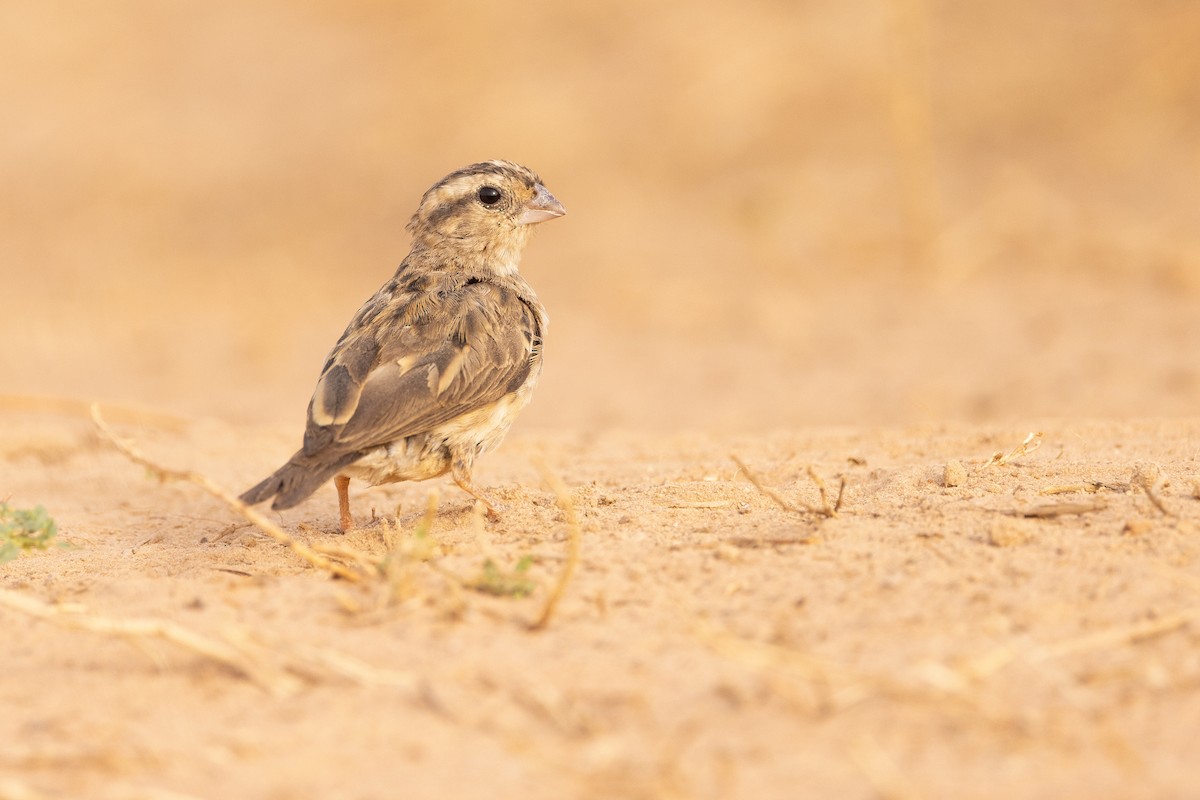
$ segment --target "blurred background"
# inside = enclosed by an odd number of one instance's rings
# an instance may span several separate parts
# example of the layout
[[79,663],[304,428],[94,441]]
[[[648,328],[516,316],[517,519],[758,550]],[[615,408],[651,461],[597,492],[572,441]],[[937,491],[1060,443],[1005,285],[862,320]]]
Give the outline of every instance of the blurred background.
[[972,3],[926,0],[560,3],[117,1],[0,4],[0,276],[4,300],[0,393],[108,400],[249,424],[299,425],[324,355],[360,303],[391,275],[409,247],[404,227],[423,190],[455,167],[497,157],[531,165],[570,212],[538,230],[522,265],[552,315],[543,383],[520,428],[593,431],[609,427],[760,431],[793,426],[1011,420],[1034,416],[1163,416],[1200,414],[1200,4],[1184,0]]

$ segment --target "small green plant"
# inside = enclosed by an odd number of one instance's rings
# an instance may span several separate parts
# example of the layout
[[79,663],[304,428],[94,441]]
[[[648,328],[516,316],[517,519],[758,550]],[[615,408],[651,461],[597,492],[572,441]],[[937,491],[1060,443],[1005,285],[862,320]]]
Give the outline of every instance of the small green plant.
[[31,510],[11,508],[7,502],[0,502],[0,564],[15,559],[23,552],[31,550],[45,550],[55,543],[57,532],[56,524],[43,507],[38,506]]
[[469,584],[469,588],[487,594],[498,596],[523,597],[530,595],[536,587],[535,583],[525,575],[534,560],[528,555],[521,558],[510,572],[503,570],[490,558],[484,561],[480,575]]

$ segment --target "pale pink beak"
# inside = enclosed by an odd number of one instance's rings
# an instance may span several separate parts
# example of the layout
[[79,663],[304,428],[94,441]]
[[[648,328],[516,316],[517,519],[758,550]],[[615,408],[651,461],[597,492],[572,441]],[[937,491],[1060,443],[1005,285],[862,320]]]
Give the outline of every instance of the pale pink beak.
[[562,204],[542,185],[538,183],[535,196],[525,207],[516,220],[518,224],[535,224],[565,215],[566,211]]

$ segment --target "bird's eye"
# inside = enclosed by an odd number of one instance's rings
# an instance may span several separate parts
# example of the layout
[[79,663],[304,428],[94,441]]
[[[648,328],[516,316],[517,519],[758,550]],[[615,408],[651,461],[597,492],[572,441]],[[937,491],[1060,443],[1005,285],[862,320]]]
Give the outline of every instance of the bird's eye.
[[501,198],[502,194],[500,190],[492,186],[483,186],[478,191],[478,199],[485,205],[490,206],[496,204]]

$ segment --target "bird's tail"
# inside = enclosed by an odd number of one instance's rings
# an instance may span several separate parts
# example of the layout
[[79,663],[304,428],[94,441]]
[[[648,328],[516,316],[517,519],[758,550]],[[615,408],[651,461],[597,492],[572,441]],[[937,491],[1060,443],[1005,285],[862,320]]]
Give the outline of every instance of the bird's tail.
[[307,498],[342,468],[356,460],[359,454],[351,453],[332,461],[316,460],[298,451],[289,461],[267,478],[241,495],[239,499],[250,506],[274,498],[272,509],[284,510],[295,506]]

